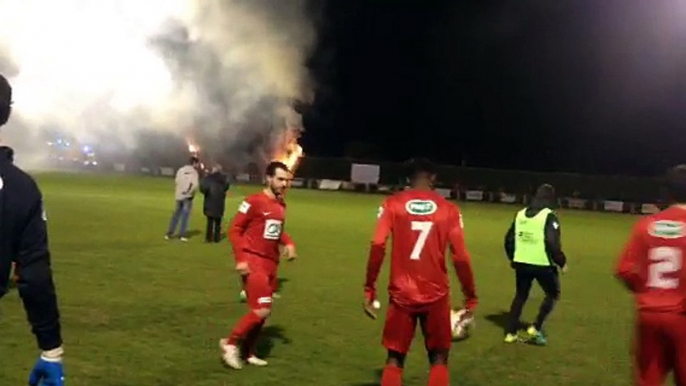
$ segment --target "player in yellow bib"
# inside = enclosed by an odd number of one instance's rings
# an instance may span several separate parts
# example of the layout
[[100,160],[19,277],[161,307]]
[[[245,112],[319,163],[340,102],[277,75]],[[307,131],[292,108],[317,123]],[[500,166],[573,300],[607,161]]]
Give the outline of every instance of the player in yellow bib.
[[545,297],[541,305],[535,323],[528,328],[525,333],[525,341],[539,345],[545,345],[547,340],[542,328],[544,321],[551,312],[560,294],[560,286],[557,266],[565,272],[567,268],[567,259],[561,248],[560,236],[561,236],[559,221],[553,209],[556,205],[555,192],[551,185],[545,184],[539,187],[534,198],[529,206],[519,211],[516,216],[505,237],[505,249],[516,277],[516,293],[510,308],[509,322],[506,328],[505,343],[512,343],[519,340],[517,333],[523,308],[527,300],[534,280],[538,282],[545,293]]

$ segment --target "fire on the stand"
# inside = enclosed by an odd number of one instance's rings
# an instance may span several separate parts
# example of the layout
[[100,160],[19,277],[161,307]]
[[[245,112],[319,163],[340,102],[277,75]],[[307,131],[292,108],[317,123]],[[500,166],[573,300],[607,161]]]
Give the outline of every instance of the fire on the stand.
[[191,155],[197,156],[200,150],[197,145],[193,144],[190,140],[187,141],[188,145],[188,150]]
[[[200,159],[200,148],[196,145],[190,140],[187,140],[188,146],[188,150],[191,155],[192,156],[197,158]],[[207,169],[202,161],[201,161],[199,166],[202,171],[206,172],[208,170]]]
[[283,162],[289,169],[293,176],[304,154],[302,146],[298,144],[299,131],[294,129],[290,129],[285,131],[276,146],[276,150],[273,156],[273,160]]

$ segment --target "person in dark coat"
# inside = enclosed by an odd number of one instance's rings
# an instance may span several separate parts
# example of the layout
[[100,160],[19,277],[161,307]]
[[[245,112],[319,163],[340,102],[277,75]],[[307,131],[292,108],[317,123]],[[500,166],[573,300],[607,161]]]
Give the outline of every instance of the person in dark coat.
[[230,184],[227,176],[223,174],[221,166],[215,164],[211,173],[202,179],[200,186],[200,190],[204,197],[204,201],[203,212],[207,219],[207,224],[205,238],[206,242],[212,242],[219,243],[221,236],[221,224],[225,209],[225,199],[227,191],[229,190]]

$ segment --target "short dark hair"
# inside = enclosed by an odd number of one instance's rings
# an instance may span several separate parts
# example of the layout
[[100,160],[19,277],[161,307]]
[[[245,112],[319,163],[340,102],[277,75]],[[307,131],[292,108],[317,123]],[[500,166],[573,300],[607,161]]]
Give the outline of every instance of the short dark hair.
[[555,191],[554,187],[550,184],[545,183],[541,185],[540,185],[537,190],[535,194],[535,198],[543,200],[554,200],[555,198]]
[[409,179],[413,180],[422,175],[429,176],[436,175],[437,169],[434,163],[429,160],[425,158],[415,158],[410,161],[409,166]]
[[666,191],[667,198],[672,202],[681,203],[686,203],[686,164],[680,164],[669,169],[663,179],[663,186]]
[[290,171],[286,164],[282,162],[278,161],[273,161],[268,164],[266,168],[265,175],[271,177],[275,176],[277,169],[281,169],[287,172],[291,172]]
[[11,113],[12,99],[12,90],[11,86],[6,78],[0,73],[0,126],[6,124],[9,119]]
[[11,147],[5,146],[0,146],[0,156],[11,162],[15,161],[14,160],[14,151]]

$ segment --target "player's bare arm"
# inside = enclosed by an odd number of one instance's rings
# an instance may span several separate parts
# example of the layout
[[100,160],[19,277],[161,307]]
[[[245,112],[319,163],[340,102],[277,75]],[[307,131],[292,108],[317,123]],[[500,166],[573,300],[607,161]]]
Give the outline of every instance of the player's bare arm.
[[464,306],[468,311],[473,311],[478,304],[478,299],[476,293],[474,278],[471,262],[471,257],[467,249],[465,244],[463,228],[459,213],[456,213],[453,220],[454,226],[452,227],[449,235],[453,266],[460,282],[462,291],[465,298],[465,302]]

